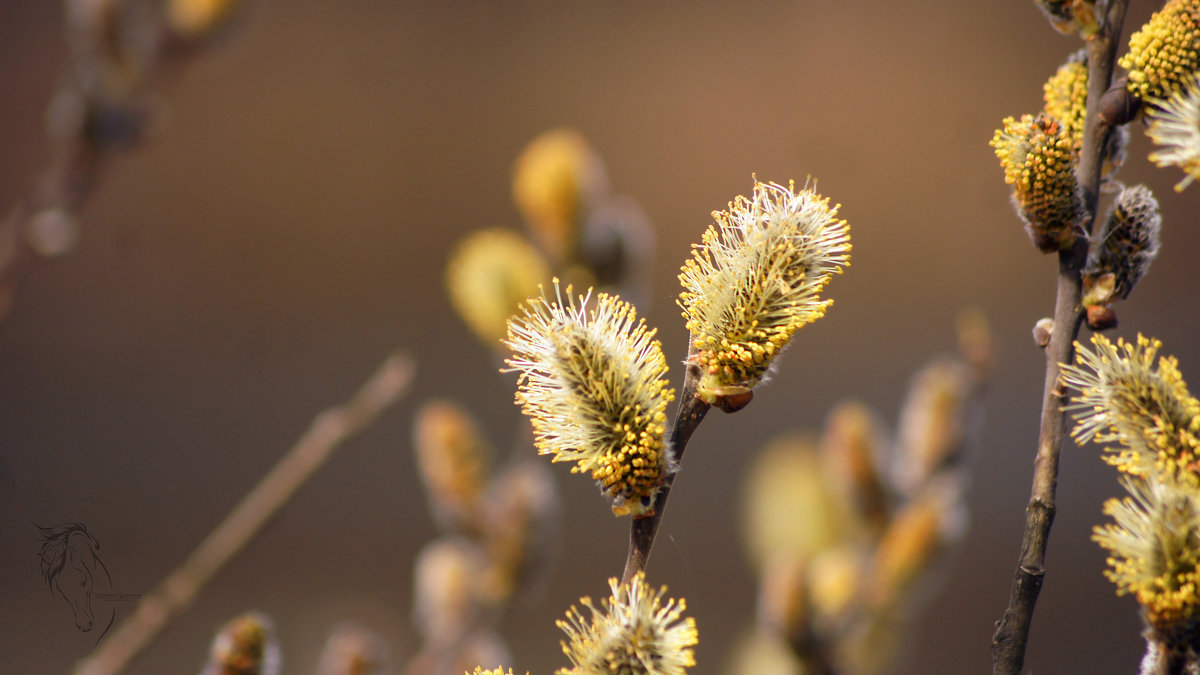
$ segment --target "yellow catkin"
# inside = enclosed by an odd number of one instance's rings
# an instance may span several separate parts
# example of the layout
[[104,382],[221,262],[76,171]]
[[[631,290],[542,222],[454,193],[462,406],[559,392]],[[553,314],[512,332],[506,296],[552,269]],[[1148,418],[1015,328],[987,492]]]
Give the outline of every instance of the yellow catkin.
[[1130,37],[1129,49],[1117,63],[1128,72],[1127,90],[1144,99],[1164,99],[1177,90],[1200,69],[1200,0],[1168,0],[1161,10],[1152,15],[1151,19]]
[[274,633],[273,621],[262,613],[248,613],[231,620],[223,626],[216,636],[211,647],[209,661],[201,675],[278,675],[281,671],[280,649]]
[[1025,115],[1018,119],[1010,117],[1003,120],[1003,128],[995,132],[991,144],[1004,169],[1006,182],[1013,186],[1013,201],[1035,246],[1040,250],[1048,253],[1069,247],[1075,240],[1084,211],[1074,171],[1077,158],[1075,142],[1065,124],[1050,115],[1043,113],[1036,116]]
[[498,228],[476,231],[459,242],[451,255],[446,272],[446,284],[453,307],[477,336],[488,345],[498,347],[506,332],[507,322],[522,302],[536,293],[539,285],[546,282],[551,275],[549,266],[537,249],[516,232]]
[[1076,364],[1063,365],[1062,383],[1078,391],[1065,409],[1075,413],[1077,423],[1071,434],[1080,444],[1093,440],[1103,443],[1117,442],[1117,446],[1108,448],[1107,460],[1121,471],[1136,476],[1167,475],[1178,481],[1200,486],[1200,402],[1190,394],[1180,372],[1177,360],[1171,357],[1156,358],[1162,343],[1139,335],[1135,344],[1119,340],[1115,345],[1101,334],[1092,336],[1093,351],[1078,343]]
[[513,178],[513,198],[535,237],[556,261],[571,260],[579,243],[585,214],[608,186],[601,161],[580,133],[570,128],[558,128],[544,132],[529,143],[515,162]]
[[569,636],[562,644],[563,650],[574,665],[573,669],[560,669],[557,675],[569,674],[618,673],[622,675],[684,675],[695,663],[692,647],[698,642],[695,619],[683,616],[686,606],[685,600],[665,599],[666,587],[655,590],[647,586],[643,573],[638,573],[628,585],[619,585],[616,579],[610,579],[611,597],[605,599],[598,608],[590,598],[582,598],[580,604],[589,611],[589,616],[573,605],[565,619],[556,623]]
[[1179,166],[1186,175],[1174,188],[1178,193],[1200,177],[1200,72],[1192,77],[1186,79],[1181,88],[1165,100],[1155,100],[1146,115],[1150,123],[1147,134],[1158,148],[1148,156],[1158,167]]
[[554,299],[543,296],[531,299],[509,325],[507,342],[514,355],[505,361],[510,370],[520,373],[516,400],[532,424],[539,453],[552,456],[552,461],[575,462],[572,472],[587,472],[612,500],[615,515],[647,515],[653,512],[652,499],[665,479],[670,463],[666,438],[666,406],[675,396],[666,383],[667,366],[654,330],[647,327],[630,304],[607,294],[600,293],[593,309],[585,309],[591,296],[572,297],[572,288],[566,288],[566,302],[556,281]]
[[809,189],[797,191],[794,185],[756,183],[751,197],[738,196],[725,212],[713,212],[715,224],[709,227],[678,275],[684,289],[678,301],[692,337],[693,359],[703,371],[696,395],[712,405],[722,397],[747,393],[762,381],[797,329],[823,316],[832,301],[819,296],[832,277],[849,264],[849,231],[846,221],[836,218],[838,207]]
[[1131,479],[1127,477],[1122,481],[1130,496],[1120,500],[1111,499],[1105,503],[1104,513],[1112,517],[1115,522],[1095,528],[1093,539],[1110,552],[1106,575],[1117,587],[1118,594],[1132,594],[1144,608],[1146,621],[1159,637],[1169,643],[1192,644],[1200,625],[1200,596],[1196,593],[1200,582],[1200,494],[1195,486],[1180,483],[1170,478]]
[[1072,140],[1077,153],[1081,146],[1084,126],[1086,118],[1086,105],[1088,72],[1085,52],[1081,50],[1067,60],[1044,85],[1044,111],[1050,116],[1062,122],[1067,133]]
[[448,525],[471,527],[476,525],[479,505],[490,476],[490,455],[474,421],[461,408],[447,401],[432,401],[423,405],[417,414],[414,425],[414,437],[418,468],[436,515]]

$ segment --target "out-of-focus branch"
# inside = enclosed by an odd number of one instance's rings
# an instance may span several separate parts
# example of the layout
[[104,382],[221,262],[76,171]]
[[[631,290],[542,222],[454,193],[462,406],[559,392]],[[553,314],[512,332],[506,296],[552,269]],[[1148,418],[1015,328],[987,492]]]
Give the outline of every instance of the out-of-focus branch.
[[[1070,250],[1060,252],[1053,329],[1046,350],[1046,370],[1038,447],[1035,459],[1031,498],[1026,508],[1026,525],[1007,609],[999,622],[992,641],[993,674],[1017,675],[1022,669],[1033,614],[1043,581],[1046,549],[1055,512],[1055,499],[1060,453],[1065,433],[1065,416],[1062,409],[1066,394],[1059,382],[1060,364],[1070,363],[1074,357],[1074,344],[1084,316],[1081,301],[1081,271],[1086,262],[1089,242],[1080,236]],[[1126,11],[1126,0],[1110,0],[1100,32],[1087,40],[1088,68],[1087,109],[1082,148],[1076,172],[1088,218],[1086,229],[1090,235],[1095,220],[1104,152],[1112,127],[1098,114],[1100,99],[1111,85],[1114,62]]]
[[212,577],[256,535],[342,443],[371,424],[376,417],[405,393],[413,377],[415,366],[407,355],[396,353],[387,358],[376,371],[345,404],[328,409],[316,416],[308,430],[287,453],[242,500],[177,569],[139,602],[136,608],[92,654],[76,666],[75,675],[107,675],[119,672],[154,639],[172,618],[187,607]]
[[24,197],[0,221],[0,321],[11,311],[19,279],[35,261],[68,253],[78,236],[77,213],[93,191],[107,163],[115,154],[140,144],[153,120],[150,101],[154,90],[225,26],[246,0],[199,2],[192,0],[147,1],[127,0],[66,0],[65,33],[71,58],[48,108],[47,125],[52,147],[49,165]]

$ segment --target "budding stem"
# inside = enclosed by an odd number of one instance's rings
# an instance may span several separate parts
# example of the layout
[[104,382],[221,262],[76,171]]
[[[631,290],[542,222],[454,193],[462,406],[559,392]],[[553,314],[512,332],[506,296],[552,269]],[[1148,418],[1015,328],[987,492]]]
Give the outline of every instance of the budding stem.
[[[1058,381],[1060,364],[1071,363],[1074,357],[1074,343],[1082,323],[1081,272],[1087,257],[1087,240],[1081,236],[1070,250],[1060,252],[1054,325],[1050,343],[1046,349],[1046,373],[1038,448],[1035,460],[1031,499],[1026,509],[1026,525],[1007,609],[999,622],[992,641],[993,675],[1018,675],[1022,670],[1032,616],[1043,581],[1045,553],[1054,514],[1060,450],[1065,437],[1064,391]],[[1108,136],[1114,129],[1099,116],[1099,101],[1111,84],[1114,61],[1126,10],[1126,0],[1110,0],[1100,32],[1086,42],[1089,72],[1086,122],[1077,173],[1087,214],[1087,234],[1091,233],[1095,217],[1104,151]]]
[[629,584],[637,573],[644,571],[660,524],[674,479],[691,436],[711,407],[695,395],[702,372],[698,364],[693,363],[694,348],[690,348],[681,394],[668,444],[668,451],[672,453],[672,468],[665,478],[664,484],[658,491],[654,500],[653,515],[632,518],[630,543],[621,583]]

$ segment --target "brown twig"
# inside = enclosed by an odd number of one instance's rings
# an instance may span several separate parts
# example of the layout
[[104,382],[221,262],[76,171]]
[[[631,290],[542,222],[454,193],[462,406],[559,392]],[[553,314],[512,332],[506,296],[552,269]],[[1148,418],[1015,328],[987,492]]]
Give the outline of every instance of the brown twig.
[[299,488],[331,455],[339,445],[369,425],[379,413],[403,396],[416,368],[407,356],[397,353],[390,356],[346,403],[326,410],[315,417],[309,429],[180,566],[153,590],[142,598],[135,609],[91,655],[77,665],[75,675],[106,675],[119,672],[152,641],[173,617],[186,608],[211,578],[262,529]]
[[701,373],[699,368],[689,358],[669,445],[672,453],[673,468],[655,497],[653,515],[632,520],[629,548],[622,578],[622,584],[628,584],[639,571],[644,571],[663,516],[671,488],[689,439],[711,407],[696,396],[696,388]]
[[[1031,498],[1026,509],[1026,525],[1007,609],[998,624],[992,640],[993,674],[1018,675],[1023,666],[1032,617],[1044,577],[1044,563],[1049,534],[1055,513],[1055,496],[1061,447],[1065,436],[1065,415],[1062,408],[1066,395],[1058,380],[1060,364],[1070,363],[1074,357],[1074,343],[1084,318],[1081,303],[1081,270],[1086,262],[1088,242],[1081,236],[1070,250],[1060,252],[1053,331],[1046,349],[1046,371],[1037,455],[1035,459]],[[1086,120],[1082,147],[1076,172],[1088,217],[1085,231],[1090,235],[1095,219],[1105,147],[1112,128],[1098,114],[1100,100],[1111,84],[1114,61],[1125,15],[1126,0],[1109,0],[1101,31],[1086,42],[1088,58],[1088,87]]]

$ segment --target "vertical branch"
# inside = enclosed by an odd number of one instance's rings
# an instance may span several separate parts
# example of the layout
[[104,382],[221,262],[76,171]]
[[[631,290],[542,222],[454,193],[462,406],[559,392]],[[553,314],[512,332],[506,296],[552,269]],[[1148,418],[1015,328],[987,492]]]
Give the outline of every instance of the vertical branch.
[[325,410],[316,417],[307,431],[278,463],[258,483],[177,569],[141,600],[132,614],[88,657],[77,665],[75,675],[106,675],[123,670],[133,658],[149,644],[174,616],[187,607],[212,577],[251,540],[296,491],[331,455],[340,444],[369,425],[379,413],[401,397],[411,381],[415,367],[407,356],[393,353],[345,404]]
[[1066,393],[1058,383],[1059,365],[1073,360],[1074,342],[1082,322],[1080,271],[1086,258],[1087,243],[1080,239],[1071,250],[1060,253],[1058,281],[1053,332],[1046,350],[1046,370],[1037,454],[1034,461],[1032,492],[1026,511],[1026,524],[1018,563],[1014,576],[1009,603],[992,639],[993,674],[1017,675],[1022,669],[1032,617],[1043,581],[1045,553],[1056,509],[1055,498],[1060,453],[1065,430],[1062,407]]
[[691,436],[710,409],[709,405],[696,396],[696,389],[701,370],[691,359],[693,349],[689,352],[689,358],[673,428],[670,437],[669,450],[672,454],[672,468],[655,497],[653,515],[632,520],[629,548],[622,578],[622,584],[628,584],[639,571],[644,571],[663,516],[672,485],[684,452]]
[[[1066,394],[1058,381],[1060,364],[1071,363],[1074,357],[1074,344],[1083,319],[1081,300],[1081,271],[1087,259],[1088,241],[1081,236],[1069,251],[1060,251],[1053,333],[1046,349],[1046,370],[1037,454],[1035,458],[1031,497],[1026,509],[1026,525],[1007,609],[999,622],[992,641],[993,674],[1018,675],[1023,666],[1032,617],[1044,578],[1044,563],[1050,530],[1055,514],[1055,499],[1060,453],[1065,434],[1065,415],[1062,409]],[[1114,61],[1125,15],[1126,0],[1109,0],[1101,32],[1087,41],[1088,65],[1087,115],[1079,161],[1076,171],[1088,217],[1085,230],[1090,235],[1095,220],[1104,152],[1112,127],[1098,115],[1100,98],[1111,84]]]

